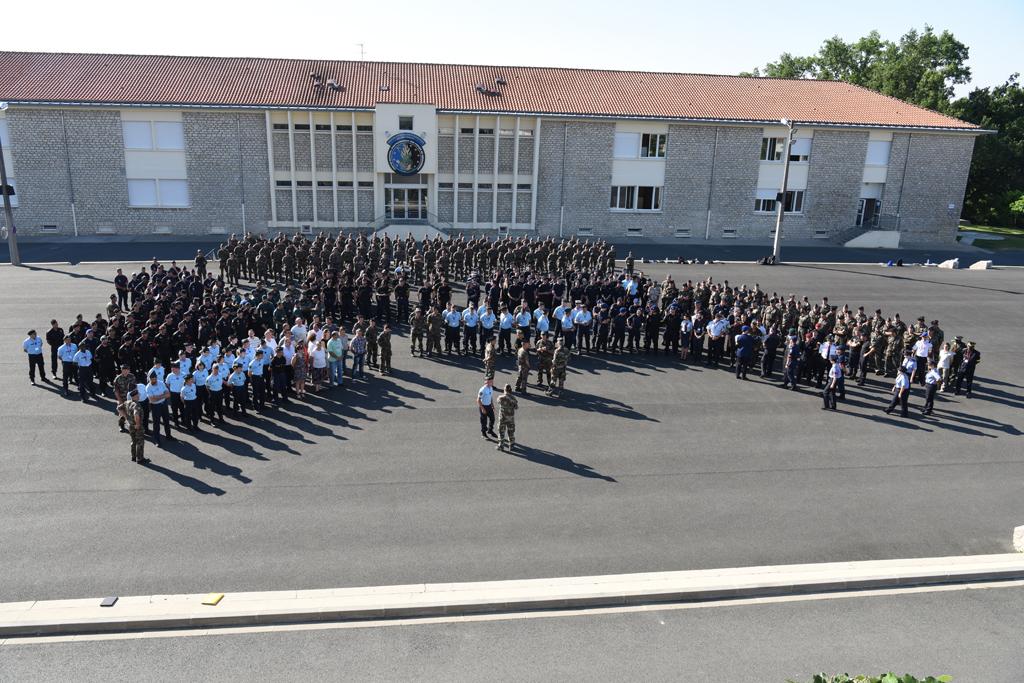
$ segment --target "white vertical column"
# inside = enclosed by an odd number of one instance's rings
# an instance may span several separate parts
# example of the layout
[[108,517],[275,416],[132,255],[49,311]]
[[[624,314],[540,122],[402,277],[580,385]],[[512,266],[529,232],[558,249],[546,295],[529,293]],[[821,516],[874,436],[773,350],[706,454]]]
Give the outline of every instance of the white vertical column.
[[537,218],[536,214],[537,206],[537,200],[539,185],[539,157],[540,147],[541,121],[541,117],[536,117],[534,130],[533,159],[531,190],[531,229],[536,231],[537,225]]
[[274,158],[274,151],[271,115],[270,111],[266,110],[265,115],[267,142],[269,179],[270,189],[271,221],[276,225],[277,221],[276,188]]
[[312,111],[308,111],[310,146],[311,176],[313,220],[314,226],[318,221],[318,188],[316,170],[316,154],[315,125]]
[[497,227],[498,172],[499,168],[499,157],[501,126],[500,116],[496,116],[494,132],[494,151],[492,179],[492,207],[491,224],[493,228]]
[[458,210],[459,206],[459,142],[461,135],[459,116],[455,114],[454,130],[455,134],[454,139],[454,148],[453,173],[454,177],[453,188],[453,226],[457,225],[459,220]]
[[359,226],[359,185],[358,180],[357,157],[356,112],[351,113],[351,131],[352,159],[351,163],[353,180],[352,179],[354,213],[353,217],[355,226]]
[[292,112],[289,110],[287,113],[288,137],[289,143],[289,153],[291,188],[292,212],[293,227],[298,227],[297,208],[297,182],[295,169],[294,137]]
[[474,130],[474,144],[473,167],[473,182],[472,195],[473,199],[472,214],[472,227],[477,228],[478,215],[477,202],[478,194],[479,162],[479,133],[480,117],[475,115]]
[[334,112],[329,112],[331,159],[332,191],[333,213],[333,222],[336,227],[340,228],[338,213],[338,201],[337,190],[338,186],[337,169],[336,140],[336,129],[334,116]]
[[512,227],[517,223],[517,211],[518,179],[519,147],[520,117],[516,115],[513,134],[514,138],[513,146],[512,197],[511,221]]

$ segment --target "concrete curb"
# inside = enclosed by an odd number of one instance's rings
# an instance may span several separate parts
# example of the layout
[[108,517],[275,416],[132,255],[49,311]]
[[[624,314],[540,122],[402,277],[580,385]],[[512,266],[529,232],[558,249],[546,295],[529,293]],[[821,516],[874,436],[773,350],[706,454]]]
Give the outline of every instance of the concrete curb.
[[228,593],[217,606],[202,605],[206,594],[123,597],[113,607],[100,607],[100,598],[0,603],[0,637],[46,636],[233,626],[244,626],[462,615],[705,601],[931,585],[1002,581],[1024,579],[1024,554],[1010,553],[993,555],[771,566],[617,575],[444,584],[428,584],[313,590]]

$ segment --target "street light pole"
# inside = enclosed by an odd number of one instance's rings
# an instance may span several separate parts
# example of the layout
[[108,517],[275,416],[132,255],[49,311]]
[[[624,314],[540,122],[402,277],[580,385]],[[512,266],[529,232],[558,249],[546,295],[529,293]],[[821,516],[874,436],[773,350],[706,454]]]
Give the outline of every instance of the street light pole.
[[792,121],[783,118],[780,122],[788,128],[788,132],[784,150],[784,166],[781,190],[777,197],[777,212],[775,232],[773,246],[773,259],[775,263],[781,263],[781,234],[785,208],[785,202],[787,190],[788,178],[790,159],[790,150],[795,130]]
[[[17,244],[16,229],[14,223],[12,207],[10,197],[7,190],[8,182],[4,160],[2,139],[0,139],[0,193],[3,197],[5,220],[8,231],[8,241],[11,265],[20,266],[21,262]],[[0,102],[0,111],[5,111],[8,107],[7,102]]]

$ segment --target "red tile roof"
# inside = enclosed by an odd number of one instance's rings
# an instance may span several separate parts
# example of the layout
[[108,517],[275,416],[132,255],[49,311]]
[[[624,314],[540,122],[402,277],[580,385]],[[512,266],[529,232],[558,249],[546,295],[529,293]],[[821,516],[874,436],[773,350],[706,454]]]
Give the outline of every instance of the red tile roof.
[[[371,109],[378,103],[426,103],[443,111],[496,112],[699,120],[773,122],[783,118],[810,123],[977,130],[974,125],[843,82],[758,78],[716,75],[554,68],[285,59],[0,52],[0,100],[15,102],[67,102],[129,105],[155,104],[344,109]],[[314,88],[310,73],[338,81],[344,91]],[[499,92],[500,96],[483,93],[476,86]]]

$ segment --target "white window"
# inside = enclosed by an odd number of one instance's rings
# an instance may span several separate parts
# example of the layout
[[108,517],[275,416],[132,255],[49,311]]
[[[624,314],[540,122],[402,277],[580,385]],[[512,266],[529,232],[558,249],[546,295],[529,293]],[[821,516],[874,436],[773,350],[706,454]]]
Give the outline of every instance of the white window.
[[808,162],[811,151],[812,138],[798,138],[793,140],[790,146],[789,158],[790,162]]
[[641,137],[640,156],[646,158],[665,158],[666,154],[667,138],[667,134],[644,133]]
[[158,188],[160,206],[169,207],[184,208],[189,206],[188,184],[186,180],[180,180],[162,179],[158,181]]
[[[800,190],[796,191],[786,191],[785,213],[796,214],[802,213],[804,197],[804,191]],[[773,213],[777,211],[777,202],[775,198],[768,199],[766,191],[759,190],[757,199],[755,197],[754,211],[758,213]],[[777,192],[773,195],[777,198]]]
[[661,187],[653,186],[612,186],[610,208],[614,210],[657,211],[661,209],[660,203]]
[[762,139],[760,159],[763,161],[774,161],[772,162],[782,161],[782,157],[785,147],[785,138],[781,137],[766,137]]
[[129,206],[144,208],[187,208],[189,204],[187,181],[174,179],[127,179]]
[[153,146],[151,122],[145,121],[124,121],[123,126],[124,144],[126,149],[152,150]]
[[620,132],[615,134],[613,152],[614,158],[625,159],[650,158],[666,158],[667,134],[655,133],[638,133]]
[[866,165],[871,165],[884,166],[888,164],[891,146],[891,141],[875,140],[870,140],[868,144],[866,159]]
[[182,122],[166,121],[158,121],[154,123],[154,136],[156,143],[156,149],[160,150],[177,151],[183,151],[185,147],[184,139],[183,126]]
[[613,186],[611,189],[611,198],[610,209],[631,210],[634,206],[634,187],[630,186]]
[[129,206],[142,207],[153,207],[158,206],[156,183],[156,179],[128,179],[128,192]]
[[615,158],[619,158],[634,159],[639,157],[641,138],[640,133],[615,133],[613,154]]
[[6,149],[10,149],[10,144],[7,123],[6,119],[0,117],[0,145]]
[[183,151],[184,143],[183,124],[179,121],[122,121],[125,149],[138,150]]

